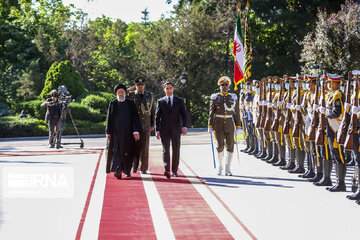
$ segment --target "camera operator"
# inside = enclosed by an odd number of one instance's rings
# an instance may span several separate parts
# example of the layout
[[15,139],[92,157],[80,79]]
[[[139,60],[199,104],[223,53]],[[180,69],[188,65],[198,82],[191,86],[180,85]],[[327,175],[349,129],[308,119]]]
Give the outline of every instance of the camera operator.
[[55,139],[56,135],[55,132],[55,128],[60,118],[61,114],[61,105],[58,100],[58,94],[56,90],[52,90],[51,93],[51,98],[48,98],[45,102],[41,104],[41,107],[47,107],[47,111],[45,116],[45,120],[48,124],[49,130],[49,140],[50,148],[54,148],[55,146]]

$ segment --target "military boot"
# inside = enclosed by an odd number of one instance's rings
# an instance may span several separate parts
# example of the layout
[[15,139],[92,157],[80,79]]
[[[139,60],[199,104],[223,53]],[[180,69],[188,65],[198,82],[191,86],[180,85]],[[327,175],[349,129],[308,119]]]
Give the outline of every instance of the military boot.
[[350,166],[355,166],[355,161],[350,151],[345,151],[345,157],[347,164],[345,165]]
[[314,159],[316,167],[316,175],[312,178],[307,180],[310,182],[316,182],[320,181],[323,177],[323,161],[324,161],[320,155],[317,159],[317,157],[314,157]]
[[323,172],[323,177],[320,181],[312,183],[315,185],[318,186],[332,186],[331,174],[332,166],[332,160],[330,160],[324,159],[323,164],[324,169]]
[[337,183],[335,186],[326,188],[328,191],[333,192],[342,192],[346,191],[345,179],[347,167],[346,168],[346,164],[341,163],[337,162],[335,168],[336,166],[338,174],[337,179]]
[[278,147],[276,142],[274,140],[272,143],[273,153],[272,158],[266,161],[268,163],[272,163],[270,164],[277,162],[278,160]]
[[268,141],[267,142],[267,156],[261,160],[267,161],[271,159],[272,157],[273,151],[272,142]]
[[258,153],[254,155],[257,159],[258,158],[262,155],[264,149],[262,145],[260,144],[259,143]]
[[303,150],[296,150],[296,155],[297,155],[296,157],[298,165],[294,169],[287,171],[290,173],[303,173],[305,172],[304,165],[305,155],[305,151]]
[[230,152],[227,151],[226,161],[225,166],[225,175],[228,176],[232,176],[232,174],[230,170],[231,163],[233,154],[234,153]]
[[258,154],[258,150],[259,151],[257,138],[256,136],[252,136],[253,140],[253,146],[254,150],[250,152],[249,151],[249,155],[254,155]]
[[250,135],[248,136],[249,140],[249,149],[246,151],[245,152],[249,154],[254,151],[254,141],[253,136]]
[[306,155],[307,163],[307,167],[308,169],[306,173],[302,175],[299,175],[299,177],[306,178],[313,178],[315,175],[313,168],[313,160],[312,156],[310,152],[309,151]]
[[264,145],[260,144],[262,145],[262,149],[261,153],[258,158],[260,159],[264,158],[267,154],[266,153],[267,151],[265,143]]
[[285,154],[285,146],[281,146],[281,145],[280,143],[279,150],[280,160],[272,165],[275,166],[284,166],[286,165]]
[[244,149],[240,150],[241,152],[245,152],[246,153],[250,148],[249,139],[249,135],[246,139],[246,144],[248,146]]
[[359,200],[360,198],[360,167],[357,167],[355,171],[356,171],[357,179],[357,189],[355,193],[351,195],[347,195],[346,197],[351,200]]
[[295,162],[295,149],[290,148],[289,151],[289,160],[287,164],[285,166],[281,167],[280,168],[280,169],[285,170],[291,170],[295,168],[296,167]]
[[224,152],[223,150],[222,152],[218,152],[218,164],[217,171],[217,175],[221,175],[222,173],[223,167],[222,162],[223,164]]

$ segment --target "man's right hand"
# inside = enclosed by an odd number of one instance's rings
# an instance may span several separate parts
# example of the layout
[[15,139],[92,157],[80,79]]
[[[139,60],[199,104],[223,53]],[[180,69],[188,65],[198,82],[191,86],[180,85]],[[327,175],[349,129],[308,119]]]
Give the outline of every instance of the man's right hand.
[[156,133],[156,138],[159,139],[160,139],[160,132],[158,130]]
[[110,134],[106,134],[106,137],[107,141],[110,141],[111,135]]

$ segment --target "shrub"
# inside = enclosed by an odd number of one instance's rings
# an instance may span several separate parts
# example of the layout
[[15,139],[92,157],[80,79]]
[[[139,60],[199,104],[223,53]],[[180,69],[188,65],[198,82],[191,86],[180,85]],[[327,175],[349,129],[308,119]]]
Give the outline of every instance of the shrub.
[[33,101],[20,102],[16,104],[15,105],[15,111],[18,115],[21,111],[22,110],[24,110],[26,114],[31,116],[31,117],[39,119],[43,119],[45,118],[46,108],[41,108],[40,105],[45,101],[39,100],[31,100]]
[[111,93],[106,92],[94,91],[88,91],[90,92],[85,92],[80,95],[80,96],[76,98],[75,102],[81,103],[83,99],[90,95],[94,95],[99,96],[104,98],[109,102],[115,98],[116,98],[116,95]]
[[81,104],[89,108],[96,109],[94,110],[98,110],[102,113],[106,114],[107,110],[108,102],[108,100],[102,97],[95,95],[89,95],[82,99]]
[[70,62],[67,60],[62,62],[54,62],[48,71],[46,76],[45,85],[40,95],[41,98],[47,98],[52,90],[57,88],[62,85],[65,85],[70,93],[74,98],[78,97],[80,94],[86,91],[84,85],[83,81],[79,73]]
[[[92,122],[100,122],[105,120],[106,116],[105,114],[101,114],[99,110],[94,110],[89,108],[85,106],[80,104],[81,103],[71,102],[73,103],[69,104],[69,108],[74,119],[77,120],[88,120]],[[71,121],[69,116],[68,118],[67,116],[68,121]]]
[[32,118],[28,118],[24,120],[18,119],[20,118],[16,116],[12,116],[10,117],[0,117],[0,136],[1,138],[8,137],[16,137],[39,136],[47,136],[48,134],[48,128],[47,123],[43,120],[36,119]]
[[[89,134],[105,134],[105,126],[106,122],[105,121],[103,122],[94,123],[90,121],[81,120],[77,120],[75,123],[80,135]],[[65,125],[63,134],[66,135],[77,135],[76,131],[72,123],[66,123]]]

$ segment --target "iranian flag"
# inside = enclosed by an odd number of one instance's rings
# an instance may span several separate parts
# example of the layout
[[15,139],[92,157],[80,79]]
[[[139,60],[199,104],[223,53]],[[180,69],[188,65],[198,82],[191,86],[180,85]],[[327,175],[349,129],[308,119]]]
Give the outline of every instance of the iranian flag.
[[234,64],[234,76],[235,90],[239,89],[238,88],[237,85],[245,80],[244,73],[244,50],[243,39],[241,29],[240,13],[240,9],[238,8],[239,13],[237,17],[236,23],[234,40],[233,53],[235,59]]

